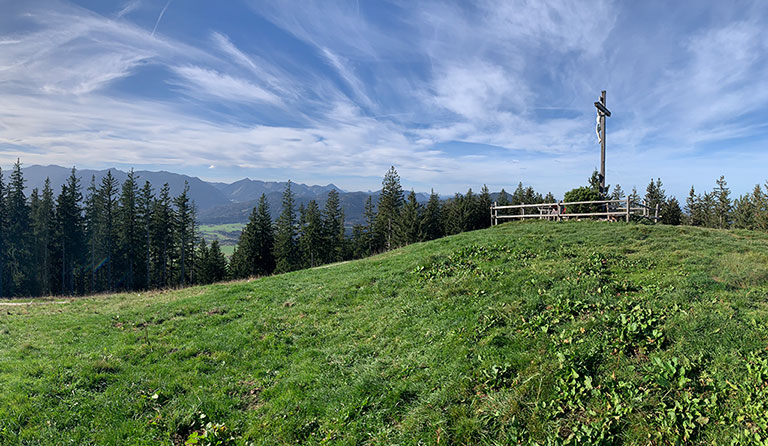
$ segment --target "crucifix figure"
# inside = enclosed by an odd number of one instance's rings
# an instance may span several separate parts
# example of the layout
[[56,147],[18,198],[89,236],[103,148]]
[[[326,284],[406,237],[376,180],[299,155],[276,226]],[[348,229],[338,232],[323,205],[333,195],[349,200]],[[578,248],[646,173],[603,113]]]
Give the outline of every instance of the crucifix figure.
[[594,104],[597,109],[598,117],[597,129],[598,136],[601,146],[600,182],[600,194],[604,196],[606,195],[605,180],[605,158],[606,136],[606,117],[611,117],[611,112],[606,107],[606,91],[602,90],[600,100]]

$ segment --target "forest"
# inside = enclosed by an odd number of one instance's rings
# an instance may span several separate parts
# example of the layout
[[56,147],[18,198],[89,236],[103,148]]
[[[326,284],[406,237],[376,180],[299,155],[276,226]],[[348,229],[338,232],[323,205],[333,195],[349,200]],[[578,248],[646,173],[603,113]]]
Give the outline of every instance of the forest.
[[[215,240],[209,243],[198,235],[194,206],[187,189],[173,198],[166,183],[157,190],[147,181],[142,183],[132,170],[121,185],[109,172],[98,185],[94,179],[84,188],[74,169],[56,196],[47,180],[42,190],[34,189],[27,198],[21,164],[17,160],[6,182],[0,169],[0,297],[55,295],[79,295],[176,287],[287,272],[371,255],[410,244],[490,226],[489,211],[491,204],[531,204],[557,201],[550,192],[544,196],[520,183],[511,194],[503,190],[492,194],[484,185],[478,194],[471,189],[443,200],[433,190],[426,205],[418,202],[414,191],[404,192],[394,166],[383,177],[381,193],[376,202],[369,196],[365,204],[365,222],[347,229],[337,190],[331,190],[322,210],[316,201],[296,207],[290,181],[284,192],[279,217],[273,222],[265,195],[253,210],[230,260]],[[768,187],[755,186],[753,192],[733,200],[723,176],[712,190],[698,195],[692,186],[683,211],[675,197],[667,197],[661,179],[651,180],[642,197],[633,187],[631,200],[661,207],[662,222],[719,228],[768,229]],[[564,201],[599,199],[597,176],[594,172],[587,185],[565,192]],[[618,184],[609,194],[613,199],[626,197]]]

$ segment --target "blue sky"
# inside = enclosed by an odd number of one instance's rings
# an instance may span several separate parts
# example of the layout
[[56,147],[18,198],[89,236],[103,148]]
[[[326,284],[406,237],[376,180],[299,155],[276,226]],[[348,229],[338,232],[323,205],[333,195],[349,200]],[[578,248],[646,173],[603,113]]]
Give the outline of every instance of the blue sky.
[[394,163],[406,187],[449,194],[487,183],[493,190],[514,188],[518,181],[558,194],[583,183],[600,161],[593,103],[604,88],[613,117],[608,119],[607,183],[643,189],[651,177],[661,176],[668,191],[683,198],[692,184],[707,190],[722,173],[737,195],[768,179],[768,149],[768,2],[566,1],[338,1],[80,0],[76,1],[0,0],[0,165],[7,167],[19,156],[24,163],[169,170],[219,182],[246,178],[335,184],[347,190],[377,189],[385,171]]

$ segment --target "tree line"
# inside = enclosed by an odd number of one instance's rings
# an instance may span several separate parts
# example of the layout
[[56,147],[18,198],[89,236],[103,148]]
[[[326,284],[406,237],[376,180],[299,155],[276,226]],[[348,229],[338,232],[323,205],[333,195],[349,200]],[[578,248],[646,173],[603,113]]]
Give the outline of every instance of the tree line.
[[[174,287],[285,272],[368,256],[418,242],[490,226],[490,208],[493,202],[499,205],[550,203],[558,201],[550,192],[544,196],[520,182],[514,192],[493,194],[484,185],[479,192],[456,193],[451,199],[441,199],[433,190],[426,203],[419,203],[415,191],[404,192],[394,166],[384,176],[379,198],[368,197],[364,206],[364,223],[347,228],[338,191],[331,190],[322,209],[315,200],[297,208],[290,180],[283,194],[281,214],[273,222],[266,198],[263,194],[245,226],[230,260],[224,255],[216,239],[209,244],[197,234],[194,204],[190,198],[188,184],[178,196],[172,197],[167,182],[157,191],[147,180],[142,184],[132,170],[121,185],[109,171],[97,185],[94,177],[84,191],[74,168],[56,196],[49,181],[26,197],[21,165],[17,160],[6,182],[0,169],[0,296],[75,295]],[[692,187],[683,212],[676,198],[666,195],[661,179],[651,180],[642,197],[634,187],[629,196],[633,202],[660,207],[662,223],[694,225],[721,228],[768,229],[768,186],[756,185],[753,192],[733,200],[723,176],[712,191],[698,195]],[[600,200],[598,175],[595,171],[586,185],[566,192],[564,201]],[[608,195],[614,199],[626,198],[619,184]]]
[[56,196],[47,178],[42,190],[34,189],[29,197],[25,196],[21,164],[17,161],[6,184],[0,169],[0,296],[77,295],[124,290],[143,290],[217,281],[227,277],[225,257],[216,241],[207,246],[196,234],[195,209],[189,195],[188,184],[179,196],[171,197],[167,182],[156,192],[148,181],[141,184],[132,170],[121,186],[110,171],[97,185],[94,177],[84,192],[74,168]]

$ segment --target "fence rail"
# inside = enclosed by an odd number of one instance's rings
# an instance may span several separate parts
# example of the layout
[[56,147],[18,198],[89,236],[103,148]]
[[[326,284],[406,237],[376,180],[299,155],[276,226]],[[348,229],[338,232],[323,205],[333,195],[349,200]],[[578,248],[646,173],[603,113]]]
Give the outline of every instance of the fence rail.
[[[647,206],[644,201],[640,203],[633,202],[629,197],[625,199],[570,202],[559,201],[555,203],[524,204],[499,206],[494,202],[490,209],[491,223],[495,225],[499,224],[499,220],[534,218],[559,221],[572,218],[601,217],[615,220],[623,217],[628,223],[632,216],[651,219],[656,223],[660,218],[658,203],[653,207]],[[602,212],[568,212],[568,206],[596,205],[602,207]],[[508,211],[517,209],[519,213],[500,213],[498,211]],[[537,211],[526,213],[526,210],[533,210]]]

